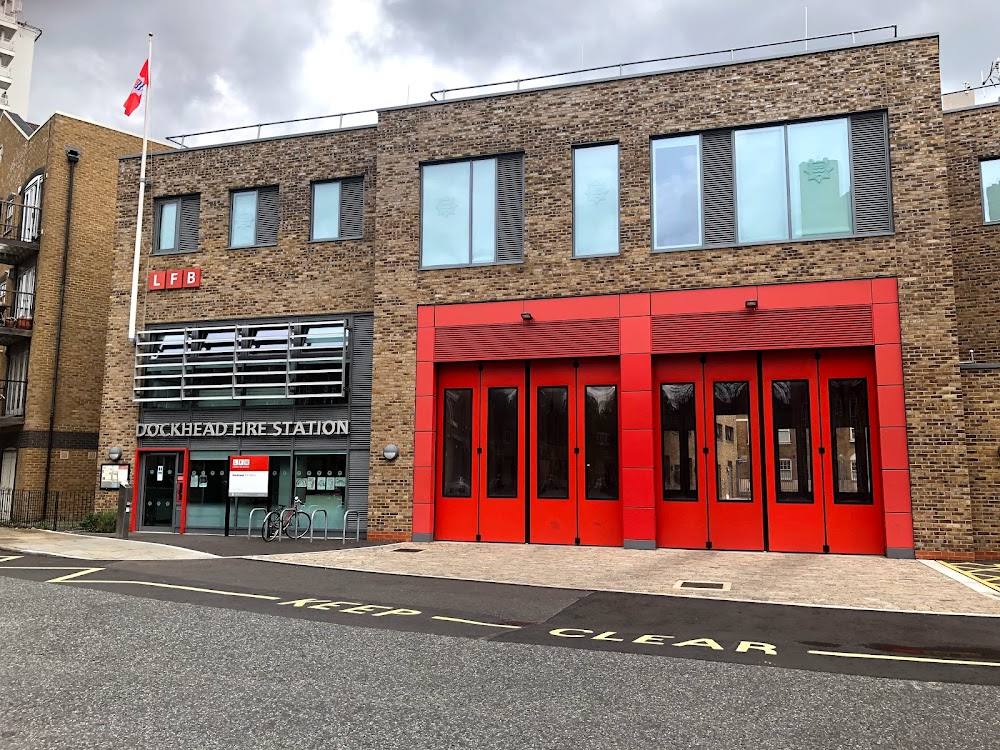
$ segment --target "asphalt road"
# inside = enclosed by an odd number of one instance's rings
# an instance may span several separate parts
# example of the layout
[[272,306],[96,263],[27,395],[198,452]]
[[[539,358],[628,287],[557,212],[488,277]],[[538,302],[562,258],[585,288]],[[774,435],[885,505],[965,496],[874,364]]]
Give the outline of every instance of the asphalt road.
[[[609,748],[982,748],[995,746],[996,711],[1000,697],[997,687],[897,680],[681,658],[567,648],[346,625],[323,620],[257,611],[148,598],[93,588],[28,580],[0,575],[0,747],[11,750],[26,748]],[[539,599],[524,606],[541,616],[560,604]]]

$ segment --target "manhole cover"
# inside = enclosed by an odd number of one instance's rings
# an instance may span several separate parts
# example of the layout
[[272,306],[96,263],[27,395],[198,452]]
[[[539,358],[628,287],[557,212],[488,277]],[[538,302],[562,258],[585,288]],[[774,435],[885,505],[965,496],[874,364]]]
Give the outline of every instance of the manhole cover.
[[418,553],[424,551],[423,549],[411,548],[398,548],[393,550],[394,552],[413,553]]
[[728,582],[695,581],[691,580],[682,580],[676,582],[673,588],[677,590],[706,590],[729,591],[732,585]]

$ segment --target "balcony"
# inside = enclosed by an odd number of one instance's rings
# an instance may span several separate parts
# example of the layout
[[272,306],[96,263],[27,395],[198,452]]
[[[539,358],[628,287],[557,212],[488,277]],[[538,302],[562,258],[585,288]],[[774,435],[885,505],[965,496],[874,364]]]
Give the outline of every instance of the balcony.
[[5,56],[12,57],[16,51],[13,38],[7,38],[6,36],[0,35],[0,56]]
[[8,346],[23,342],[31,338],[33,327],[34,293],[30,292],[18,291],[7,293],[0,291],[0,345]]
[[[0,265],[21,265],[23,261],[38,251],[41,229],[41,209],[33,205],[26,205],[20,201],[11,198],[10,200],[0,200]],[[1,104],[4,97],[0,97]]]
[[0,64],[0,87],[8,88],[14,79],[14,75],[12,67],[9,65],[4,65]]
[[27,390],[27,380],[4,380],[3,391],[0,395],[0,426],[22,423],[24,418]]

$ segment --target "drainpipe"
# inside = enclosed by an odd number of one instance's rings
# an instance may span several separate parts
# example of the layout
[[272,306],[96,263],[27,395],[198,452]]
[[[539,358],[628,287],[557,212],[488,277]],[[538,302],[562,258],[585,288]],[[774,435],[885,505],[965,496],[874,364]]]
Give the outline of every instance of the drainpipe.
[[[42,518],[43,522],[47,514],[51,469],[56,405],[59,380],[61,341],[68,270],[68,259],[70,243],[70,234],[74,188],[75,167],[82,153],[80,148],[67,146],[65,150],[69,166],[69,172],[64,241],[56,334],[56,340],[52,381],[49,420],[47,436],[46,461],[43,494]],[[57,528],[58,519],[53,520],[53,530]]]

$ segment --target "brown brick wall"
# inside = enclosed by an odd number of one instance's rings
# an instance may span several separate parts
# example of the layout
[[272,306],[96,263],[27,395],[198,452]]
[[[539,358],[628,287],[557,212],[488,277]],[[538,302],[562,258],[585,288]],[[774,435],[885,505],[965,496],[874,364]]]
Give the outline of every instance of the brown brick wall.
[[[373,308],[372,262],[375,224],[375,130],[368,128],[207,149],[194,149],[151,158],[146,168],[153,187],[147,191],[138,308],[138,330],[155,323],[289,316],[303,314],[370,312]],[[134,455],[138,409],[131,399],[135,349],[126,341],[138,190],[139,159],[121,161],[118,178],[118,210],[114,243],[113,290],[107,346],[100,448],[102,456],[113,445],[121,446],[127,458]],[[365,237],[359,240],[310,243],[311,182],[360,175],[365,177]],[[229,249],[230,191],[275,184],[279,186],[280,223],[277,246],[248,249]],[[150,257],[154,198],[199,193],[201,197],[199,252]],[[201,267],[201,288],[146,292],[149,270]]]
[[[383,112],[379,124],[378,252],[375,261],[376,315],[373,457],[389,441],[400,445],[401,459],[391,464],[373,459],[370,499],[372,526],[402,533],[410,529],[416,309],[417,304],[646,291],[889,275],[899,277],[916,547],[970,551],[973,545],[956,340],[954,284],[949,254],[946,179],[936,37],[821,54]],[[808,242],[656,254],[650,253],[649,140],[654,136],[885,108],[889,111],[896,235],[887,238]],[[419,271],[419,164],[424,161],[512,152],[525,152],[525,262],[520,266]],[[621,255],[613,258],[571,258],[571,147],[604,141],[620,142]]]
[[1000,452],[1000,370],[967,370],[962,373],[966,424],[967,459],[972,499],[972,518],[976,536],[976,551],[979,557],[1000,557]]

